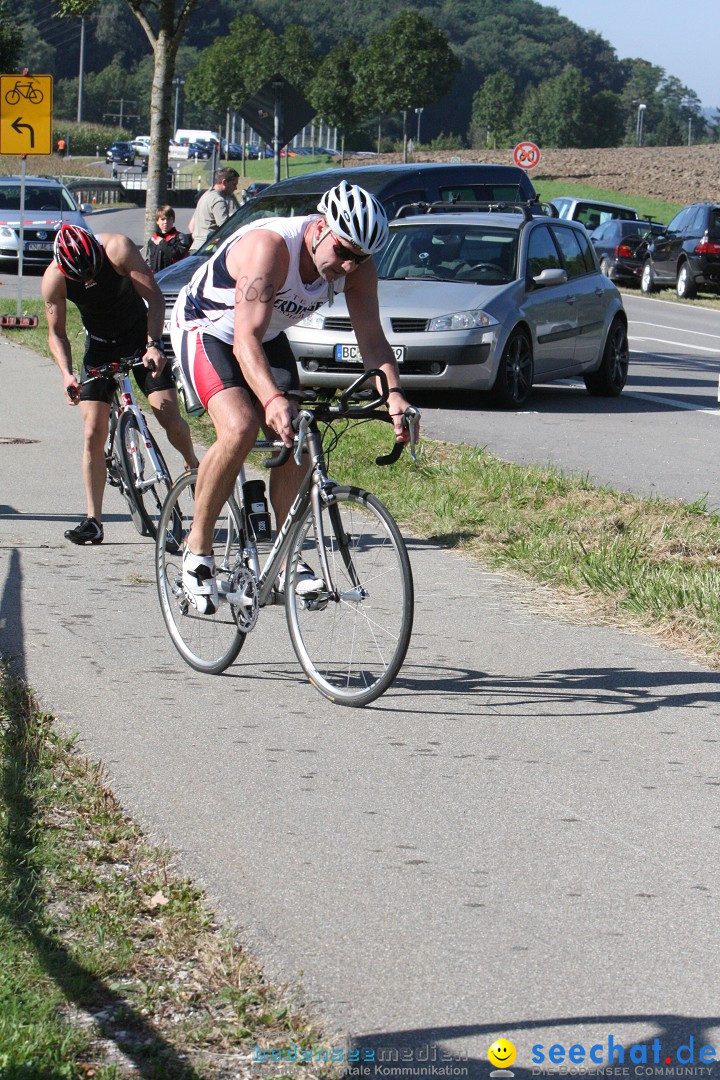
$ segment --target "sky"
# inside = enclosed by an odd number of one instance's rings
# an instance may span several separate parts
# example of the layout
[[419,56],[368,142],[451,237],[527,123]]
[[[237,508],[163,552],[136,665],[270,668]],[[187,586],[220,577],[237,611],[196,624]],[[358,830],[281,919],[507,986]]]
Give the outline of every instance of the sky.
[[720,70],[714,58],[714,31],[720,11],[718,0],[636,0],[541,0],[543,6],[554,7],[563,15],[585,29],[596,31],[613,45],[619,58],[641,57],[664,69],[668,75],[675,76],[688,88],[695,91],[705,107],[720,107]]

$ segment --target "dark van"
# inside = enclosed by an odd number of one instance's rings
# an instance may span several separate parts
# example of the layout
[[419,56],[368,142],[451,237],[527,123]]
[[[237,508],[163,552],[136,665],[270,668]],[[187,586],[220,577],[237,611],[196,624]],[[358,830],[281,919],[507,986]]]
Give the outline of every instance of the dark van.
[[531,201],[538,197],[526,172],[515,166],[480,164],[419,164],[375,165],[352,168],[335,168],[308,173],[273,184],[244,205],[210,236],[199,251],[160,272],[155,279],[165,295],[168,315],[180,290],[201,263],[211,256],[223,240],[249,222],[259,217],[281,217],[300,216],[316,212],[321,195],[343,179],[360,185],[377,196],[384,206],[389,218],[394,217],[401,206],[418,202]]

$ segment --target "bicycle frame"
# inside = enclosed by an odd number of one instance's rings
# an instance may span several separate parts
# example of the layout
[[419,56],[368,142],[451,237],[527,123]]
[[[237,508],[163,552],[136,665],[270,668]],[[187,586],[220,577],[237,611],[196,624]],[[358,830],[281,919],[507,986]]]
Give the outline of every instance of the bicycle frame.
[[151,441],[144,415],[135,400],[129,374],[124,374],[121,379],[115,377],[116,387],[111,408],[110,428],[108,441],[107,456],[112,457],[117,429],[121,416],[126,412],[132,412],[137,422],[139,432],[143,440],[155,473],[153,477],[141,480],[135,447],[131,447],[135,487],[141,491],[146,490],[162,480],[164,474]]
[[[283,565],[295,525],[310,503],[313,507],[315,524],[319,537],[323,537],[324,533],[320,511],[320,500],[334,485],[327,475],[320,433],[316,427],[309,430],[306,439],[310,457],[310,464],[306,475],[284,521],[278,530],[276,538],[261,569],[255,544],[247,538],[247,545],[253,570],[257,579],[258,604],[262,607],[272,600],[274,584]],[[324,545],[319,543],[319,553],[325,584],[331,581]],[[239,505],[244,505],[240,494],[245,478],[245,470],[243,466],[236,482],[236,500]],[[254,450],[277,449],[279,444],[260,439],[255,445]],[[225,556],[226,560],[233,543],[229,530]]]

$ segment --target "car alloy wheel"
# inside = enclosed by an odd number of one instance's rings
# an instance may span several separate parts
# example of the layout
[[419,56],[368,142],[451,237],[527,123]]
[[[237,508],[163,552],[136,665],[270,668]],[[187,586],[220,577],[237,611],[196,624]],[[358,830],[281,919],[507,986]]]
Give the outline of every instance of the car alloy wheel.
[[679,267],[677,275],[676,291],[679,298],[684,299],[691,299],[695,297],[697,293],[697,289],[688,264],[685,262]]
[[646,260],[643,266],[640,284],[641,290],[643,293],[648,294],[655,291],[654,277],[652,267],[650,260]]
[[596,371],[588,373],[584,376],[585,385],[591,396],[606,397],[617,397],[625,386],[629,364],[629,350],[626,325],[621,318],[616,317],[611,326],[606,340],[600,365]]
[[491,392],[496,402],[503,407],[517,407],[523,405],[531,394],[534,372],[534,367],[531,344],[525,331],[517,329],[509,339],[503,351],[494,385]]

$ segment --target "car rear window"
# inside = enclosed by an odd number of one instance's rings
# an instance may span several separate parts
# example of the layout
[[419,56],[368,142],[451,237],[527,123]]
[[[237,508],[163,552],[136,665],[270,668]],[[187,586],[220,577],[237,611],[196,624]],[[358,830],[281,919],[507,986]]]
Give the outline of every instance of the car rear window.
[[709,217],[708,228],[709,235],[714,238],[720,238],[720,208],[713,208],[710,213]]
[[452,203],[459,202],[515,202],[525,200],[533,196],[523,191],[520,184],[467,184],[462,186],[440,187],[439,192],[441,201]]

